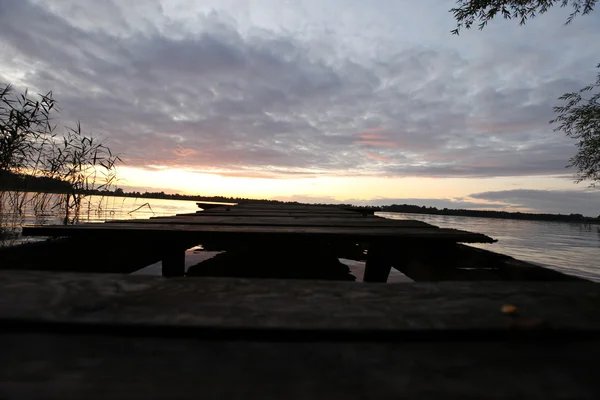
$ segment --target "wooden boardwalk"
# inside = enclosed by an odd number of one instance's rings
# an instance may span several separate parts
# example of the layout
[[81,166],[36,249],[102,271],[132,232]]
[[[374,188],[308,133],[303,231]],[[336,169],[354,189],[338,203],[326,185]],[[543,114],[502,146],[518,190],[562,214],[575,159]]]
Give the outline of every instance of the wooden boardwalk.
[[25,227],[22,234],[33,236],[63,236],[92,241],[107,240],[118,242],[126,241],[155,243],[162,248],[163,276],[180,276],[184,274],[184,251],[200,243],[219,243],[223,245],[234,243],[244,243],[267,246],[296,243],[299,248],[308,243],[324,243],[352,245],[361,244],[368,248],[368,257],[364,281],[385,282],[393,262],[387,255],[399,248],[408,253],[413,246],[433,248],[458,243],[493,243],[493,239],[485,235],[453,229],[443,229],[420,221],[408,220],[392,220],[333,207],[317,206],[244,204],[233,206],[227,206],[170,217],[161,217],[139,220],[121,220],[73,225],[43,226]]
[[[466,399],[599,399],[600,385],[597,375],[600,352],[600,286],[590,283],[488,283],[482,282],[368,285],[339,282],[213,278],[190,279],[101,274],[0,271],[0,399],[19,399],[214,398],[357,399],[371,398]],[[504,303],[516,306],[516,314],[507,315],[500,311]]]

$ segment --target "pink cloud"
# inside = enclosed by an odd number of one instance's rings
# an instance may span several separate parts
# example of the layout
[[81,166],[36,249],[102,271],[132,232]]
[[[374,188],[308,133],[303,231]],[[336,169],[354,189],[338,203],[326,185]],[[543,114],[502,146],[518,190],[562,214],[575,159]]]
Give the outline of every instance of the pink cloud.
[[173,149],[173,154],[174,154],[179,157],[185,157],[193,155],[196,155],[198,152],[195,150],[190,148],[186,148],[180,147],[178,149],[174,150]]
[[360,139],[367,139],[365,140],[372,139],[387,139],[387,136],[373,133],[364,133],[359,135]]
[[379,161],[384,161],[388,162],[392,159],[375,154],[366,152],[365,155],[366,156],[369,158]]
[[387,128],[382,127],[368,128],[358,135],[358,139],[355,140],[355,143],[362,145],[378,147],[398,147],[398,143],[395,142],[389,139],[389,136],[381,133],[387,131]]
[[362,139],[387,139],[387,137],[388,136],[380,134],[388,130],[384,127],[379,127],[369,128],[364,130],[359,134],[359,138]]
[[359,140],[355,142],[362,145],[365,145],[379,147],[398,147],[399,144],[395,142],[390,141],[376,140]]
[[364,132],[369,134],[374,134],[383,132],[387,130],[387,128],[380,126],[378,127],[376,127],[365,129]]

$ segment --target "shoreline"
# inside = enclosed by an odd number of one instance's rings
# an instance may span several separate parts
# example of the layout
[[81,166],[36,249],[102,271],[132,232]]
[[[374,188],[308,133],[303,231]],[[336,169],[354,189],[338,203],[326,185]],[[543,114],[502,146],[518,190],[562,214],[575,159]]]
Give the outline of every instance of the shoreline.
[[[158,200],[202,202],[212,204],[218,204],[229,205],[242,202],[246,203],[267,204],[271,203],[276,204],[317,205],[332,207],[341,207],[350,206],[358,210],[363,209],[378,213],[409,214],[491,219],[496,220],[512,220],[579,224],[600,226],[600,219],[585,216],[578,214],[571,214],[575,217],[570,219],[571,215],[563,214],[531,213],[512,212],[489,210],[471,210],[453,209],[443,210],[432,208],[424,208],[420,206],[413,205],[359,206],[354,206],[347,204],[313,204],[297,202],[286,202],[275,200],[238,198],[218,196],[199,196],[175,194],[164,194],[154,193],[135,195],[129,193],[102,192],[85,194],[89,196],[127,198],[140,200],[147,199]],[[24,190],[18,191],[10,190],[0,190],[0,192],[45,193],[59,195],[64,193],[53,191],[36,191]],[[390,210],[390,208],[402,207],[407,209],[400,209]]]
[[515,218],[509,218],[498,216],[480,216],[472,215],[450,214],[428,213],[419,212],[396,211],[376,211],[376,215],[383,214],[408,214],[429,216],[448,217],[458,217],[469,218],[482,219],[497,220],[520,221],[542,222],[547,223],[557,223],[562,224],[566,223],[571,224],[592,225],[596,225],[600,226],[600,220],[574,220],[570,221],[552,220],[541,219]]

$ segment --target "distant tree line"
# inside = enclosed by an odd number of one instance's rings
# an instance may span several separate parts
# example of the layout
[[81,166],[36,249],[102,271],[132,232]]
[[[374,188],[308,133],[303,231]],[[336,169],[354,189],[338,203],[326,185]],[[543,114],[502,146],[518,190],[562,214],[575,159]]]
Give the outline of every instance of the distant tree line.
[[[284,203],[277,200],[261,200],[238,197],[214,196],[191,195],[181,194],[175,194],[165,193],[164,191],[156,192],[145,191],[145,192],[136,191],[126,192],[122,188],[118,188],[113,191],[98,190],[94,191],[88,191],[87,194],[108,196],[126,197],[159,199],[178,200],[215,202],[234,203],[244,202],[263,203]],[[299,204],[301,203],[293,202]]]
[[28,191],[35,192],[58,193],[67,193],[72,190],[72,186],[70,183],[60,179],[42,176],[35,176],[4,171],[0,170],[0,190],[5,191]]

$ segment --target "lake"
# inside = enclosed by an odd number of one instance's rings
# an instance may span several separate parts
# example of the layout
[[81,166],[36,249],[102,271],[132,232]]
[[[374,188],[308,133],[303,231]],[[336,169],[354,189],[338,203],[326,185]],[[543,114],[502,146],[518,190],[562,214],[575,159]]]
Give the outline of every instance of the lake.
[[380,216],[392,219],[413,219],[423,221],[444,228],[453,228],[486,234],[499,241],[492,244],[472,244],[472,246],[508,255],[518,259],[542,265],[556,270],[600,282],[600,225],[593,224],[518,220],[512,219],[499,219],[419,214],[387,213],[376,213]]
[[[600,225],[554,222],[532,221],[418,214],[386,213],[377,213],[379,216],[392,219],[415,219],[446,228],[453,228],[482,233],[499,241],[493,244],[483,244],[474,246],[501,253],[591,280],[600,281]],[[90,196],[83,205],[80,220],[84,222],[98,222],[110,219],[134,219],[194,212],[198,210],[196,203],[191,201],[118,197],[107,197]],[[16,227],[17,235],[9,240],[14,244],[24,240],[17,234],[23,224],[52,224],[61,223],[61,217],[51,210],[36,213],[31,207],[25,207],[22,214],[8,214],[4,203],[0,222],[5,226]]]
[[[102,222],[113,219],[145,219],[155,216],[168,216],[182,213],[197,212],[198,208],[195,201],[188,201],[123,197],[109,196],[88,196],[83,200],[79,218],[80,222]],[[63,217],[55,205],[59,196],[54,194],[49,194],[48,205],[41,210],[36,210],[33,202],[24,201],[25,205],[21,213],[16,213],[11,205],[16,201],[11,196],[7,196],[13,192],[0,192],[0,225],[4,238],[4,244],[16,244],[35,239],[20,237],[21,227],[25,225],[42,224],[61,224]],[[37,194],[27,194],[27,199]],[[2,237],[0,237],[0,244],[2,244]]]

